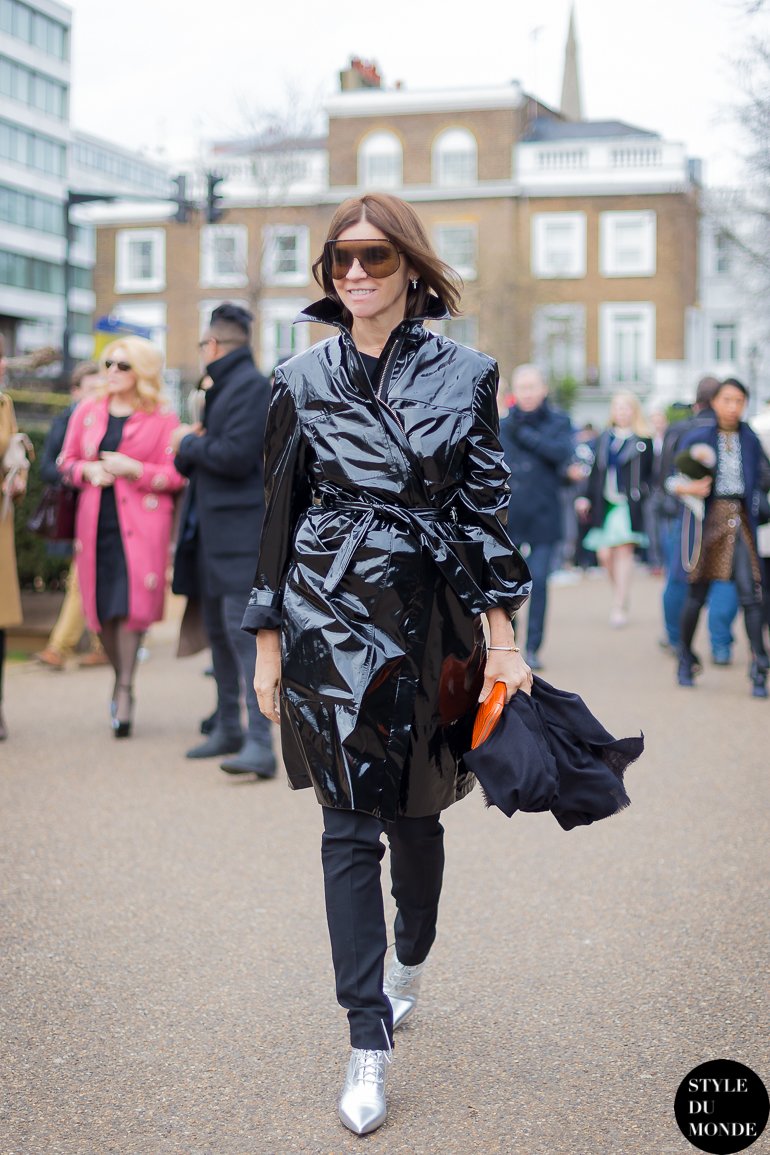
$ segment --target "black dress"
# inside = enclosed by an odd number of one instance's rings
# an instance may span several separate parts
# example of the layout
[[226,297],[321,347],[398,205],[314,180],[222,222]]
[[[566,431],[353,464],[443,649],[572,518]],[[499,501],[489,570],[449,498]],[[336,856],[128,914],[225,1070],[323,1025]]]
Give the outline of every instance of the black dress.
[[[114,487],[102,488],[97,530],[96,573],[96,597],[97,617],[102,624],[116,618],[126,618],[128,614],[128,577],[124,551],[117,511]],[[121,441],[127,416],[109,416],[107,428],[99,447],[100,451],[116,451]]]

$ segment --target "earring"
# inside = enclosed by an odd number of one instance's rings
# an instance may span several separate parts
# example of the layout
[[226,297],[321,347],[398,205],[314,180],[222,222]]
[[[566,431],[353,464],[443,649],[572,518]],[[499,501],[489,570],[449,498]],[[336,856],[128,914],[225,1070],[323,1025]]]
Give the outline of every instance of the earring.
[[418,285],[418,278],[414,277],[411,281],[412,286],[413,290],[416,290]]

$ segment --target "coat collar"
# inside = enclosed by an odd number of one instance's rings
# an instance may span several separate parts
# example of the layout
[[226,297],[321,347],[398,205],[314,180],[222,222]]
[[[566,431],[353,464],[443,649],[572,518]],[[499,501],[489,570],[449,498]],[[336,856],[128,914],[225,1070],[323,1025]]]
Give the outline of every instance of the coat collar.
[[215,386],[236,366],[247,360],[252,361],[251,347],[247,344],[235,348],[225,355],[210,363],[207,367],[207,372]]
[[[747,421],[740,421],[738,431],[742,454],[753,454],[756,436]],[[719,429],[715,417],[712,412],[711,420],[695,427],[701,440],[707,441],[715,447],[717,446]]]
[[[618,465],[623,466],[627,464],[637,456],[645,452],[648,442],[642,437],[632,433],[623,443],[617,457]],[[607,428],[601,433],[597,449],[597,456],[606,468],[609,458],[609,451],[614,434],[612,428]]]
[[[350,331],[342,319],[342,309],[339,303],[328,297],[324,297],[301,311],[295,319],[295,323],[302,322],[315,322],[333,325],[349,335]],[[393,332],[408,335],[414,335],[422,329],[424,320],[443,320],[449,318],[450,314],[443,300],[436,296],[431,296],[428,305],[423,314],[418,317],[405,318]]]

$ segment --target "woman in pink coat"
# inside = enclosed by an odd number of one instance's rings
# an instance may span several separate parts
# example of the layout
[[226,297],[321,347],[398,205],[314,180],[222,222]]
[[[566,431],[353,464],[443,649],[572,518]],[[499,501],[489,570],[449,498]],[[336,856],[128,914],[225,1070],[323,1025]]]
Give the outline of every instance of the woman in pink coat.
[[125,337],[105,348],[102,363],[106,384],[104,394],[81,402],[70,419],[59,465],[64,480],[82,491],[78,501],[74,547],[85,615],[89,629],[98,632],[116,675],[111,710],[114,736],[127,738],[131,733],[134,673],[142,637],[151,623],[162,618],[173,513],[173,495],[185,483],[174,467],[171,434],[179,418],[163,403],[162,354],[152,342],[138,337]]

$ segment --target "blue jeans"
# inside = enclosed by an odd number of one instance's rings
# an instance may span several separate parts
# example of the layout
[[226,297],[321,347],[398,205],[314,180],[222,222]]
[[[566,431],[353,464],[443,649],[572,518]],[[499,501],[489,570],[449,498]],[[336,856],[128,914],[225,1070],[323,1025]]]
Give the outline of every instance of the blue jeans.
[[[683,608],[688,594],[690,583],[685,580],[678,580],[672,577],[673,559],[680,544],[680,522],[676,520],[668,526],[662,539],[665,546],[665,559],[667,578],[663,593],[663,612],[667,639],[672,647],[678,647],[680,639],[680,621]],[[708,596],[708,626],[712,651],[730,649],[733,644],[732,624],[738,612],[738,597],[734,582],[715,581],[710,584]]]
[[[542,644],[547,603],[547,579],[551,570],[552,558],[555,546],[551,543],[530,545],[526,560],[532,580],[532,586],[528,607],[526,651],[535,655]],[[515,543],[519,549],[522,543]]]

